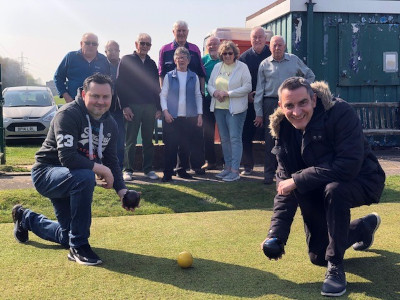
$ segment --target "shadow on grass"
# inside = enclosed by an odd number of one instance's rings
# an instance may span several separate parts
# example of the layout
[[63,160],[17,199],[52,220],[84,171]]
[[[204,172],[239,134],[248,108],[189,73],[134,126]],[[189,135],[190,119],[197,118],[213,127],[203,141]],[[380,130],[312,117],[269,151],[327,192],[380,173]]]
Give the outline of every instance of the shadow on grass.
[[168,208],[175,212],[186,212],[209,211],[236,209],[272,209],[275,192],[275,186],[272,185],[268,186],[263,185],[258,182],[245,181],[232,184],[210,182],[173,184],[152,184],[132,185],[132,187],[142,192],[142,199],[149,203]]
[[368,296],[378,299],[399,299],[400,288],[398,278],[400,271],[400,254],[384,250],[372,249],[366,251],[377,254],[377,256],[371,257],[345,259],[345,271],[355,274],[369,281],[370,282],[359,282],[348,284],[348,291],[359,293],[364,293]]
[[[95,252],[105,261],[100,267],[111,271],[165,284],[169,284],[184,290],[220,295],[252,298],[276,295],[293,299],[305,300],[319,298],[323,277],[320,282],[298,283],[282,279],[273,273],[249,267],[225,263],[211,260],[196,258],[192,268],[182,269],[178,266],[175,259],[138,254],[124,251],[101,248],[94,248]],[[352,292],[379,299],[398,299],[400,288],[398,284],[398,275],[400,271],[400,254],[384,250],[373,249],[366,251],[377,255],[372,257],[352,258],[345,260],[345,270],[347,274],[351,273],[363,278],[365,282],[348,282],[347,291],[344,298]],[[33,241],[28,241],[27,245],[46,250],[65,250],[60,245],[52,244],[45,244]],[[266,260],[265,264],[271,263]],[[308,261],[298,263],[309,263]]]
[[282,280],[276,275],[272,273],[248,267],[199,258],[195,259],[193,267],[188,269],[182,269],[177,265],[176,260],[126,252],[125,251],[96,248],[95,251],[104,259],[104,263],[100,266],[108,270],[115,272],[175,286],[181,289],[217,295],[225,295],[239,297],[261,297],[267,295],[278,295],[294,299],[310,299],[310,295],[314,294],[319,295],[320,283],[313,283],[299,284],[286,280]]

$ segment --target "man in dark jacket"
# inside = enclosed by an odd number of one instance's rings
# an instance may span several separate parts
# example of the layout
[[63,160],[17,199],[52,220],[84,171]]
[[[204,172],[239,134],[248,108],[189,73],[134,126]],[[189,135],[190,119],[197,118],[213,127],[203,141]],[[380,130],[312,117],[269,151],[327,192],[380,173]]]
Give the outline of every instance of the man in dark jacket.
[[333,98],[326,83],[317,82],[310,85],[304,78],[292,77],[283,82],[279,90],[279,107],[270,118],[271,134],[276,140],[273,150],[278,162],[277,177],[277,194],[274,200],[274,210],[267,239],[261,244],[267,257],[270,243],[274,240],[281,248],[281,254],[274,258],[280,258],[284,253],[283,246],[287,241],[290,229],[297,207],[300,207],[304,222],[310,260],[314,264],[328,267],[322,289],[321,294],[327,296],[340,296],[346,292],[346,282],[343,264],[345,250],[352,245],[355,250],[366,250],[372,245],[374,234],[380,223],[380,217],[375,213],[350,222],[350,208],[378,203],[384,187],[385,175],[364,136],[359,118],[349,104],[341,99]]
[[[63,106],[58,112],[52,121],[50,129],[45,141],[35,156],[36,162],[32,169],[32,177],[33,183],[38,192],[51,200],[58,222],[18,205],[13,207],[13,217],[15,224],[14,235],[18,242],[24,243],[28,241],[28,230],[42,238],[60,244],[69,250],[68,259],[86,265],[96,265],[103,263],[90,246],[88,240],[90,234],[91,216],[91,205],[96,184],[96,176],[103,181],[99,184],[106,189],[114,188],[122,202],[127,189],[122,178],[122,173],[119,167],[116,152],[116,146],[118,134],[116,123],[109,113],[112,95],[112,83],[110,77],[97,73],[85,79],[82,93],[77,96],[76,100]],[[135,209],[126,207],[122,206],[129,211]]]
[[119,99],[122,107],[125,120],[126,135],[125,142],[124,169],[124,180],[129,181],[133,179],[132,176],[135,157],[137,138],[139,129],[141,129],[143,161],[143,170],[145,175],[149,178],[155,180],[159,178],[157,174],[153,171],[153,166],[154,146],[152,142],[155,120],[161,118],[161,110],[159,94],[160,90],[158,78],[158,73],[156,64],[147,54],[151,47],[151,37],[145,33],[141,33],[135,42],[136,50],[133,54],[123,56],[119,68],[119,72],[116,83],[117,93]]

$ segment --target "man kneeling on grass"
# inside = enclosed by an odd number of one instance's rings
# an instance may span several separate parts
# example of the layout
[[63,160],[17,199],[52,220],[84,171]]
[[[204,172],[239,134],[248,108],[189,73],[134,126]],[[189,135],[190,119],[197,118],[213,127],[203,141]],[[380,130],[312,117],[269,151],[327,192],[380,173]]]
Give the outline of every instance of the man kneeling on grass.
[[360,121],[355,112],[347,102],[332,96],[327,85],[321,81],[310,85],[304,78],[292,77],[283,82],[279,89],[279,108],[270,117],[270,127],[272,136],[276,139],[275,146],[272,152],[276,155],[278,163],[277,178],[277,194],[274,200],[274,208],[268,238],[260,245],[269,258],[278,259],[282,257],[296,210],[299,205],[303,217],[310,261],[314,264],[328,267],[322,287],[321,294],[327,296],[340,296],[346,292],[346,282],[343,261],[345,251],[352,245],[354,250],[361,251],[368,249],[372,245],[374,234],[380,223],[380,218],[376,212],[350,222],[350,208],[379,202],[384,187],[385,175],[364,136]]
[[[58,222],[49,219],[19,205],[15,205],[12,212],[14,223],[14,235],[17,241],[23,243],[28,241],[28,230],[42,238],[60,244],[69,250],[68,259],[86,265],[97,265],[103,262],[90,247],[88,240],[90,234],[91,216],[91,205],[96,184],[96,176],[102,180],[101,186],[107,189],[114,188],[121,200],[128,191],[123,180],[116,153],[116,147],[118,135],[117,126],[108,111],[111,105],[112,93],[112,80],[107,76],[98,73],[89,77],[84,81],[83,90],[75,101],[65,105],[59,110],[51,124],[47,137],[35,157],[36,161],[32,169],[32,177],[33,183],[38,192],[51,200]],[[123,203],[124,209],[133,211],[135,207],[128,207]]]

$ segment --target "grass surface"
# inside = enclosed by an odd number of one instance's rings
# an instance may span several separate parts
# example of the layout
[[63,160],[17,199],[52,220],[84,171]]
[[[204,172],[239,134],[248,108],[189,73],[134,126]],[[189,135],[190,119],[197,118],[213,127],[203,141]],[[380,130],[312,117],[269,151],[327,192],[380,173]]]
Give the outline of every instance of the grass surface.
[[[162,299],[321,299],[320,290],[326,268],[314,266],[308,260],[301,216],[297,213],[283,259],[279,261],[268,261],[258,247],[267,232],[271,212],[267,210],[240,210],[214,212],[93,218],[91,244],[105,263],[98,267],[86,267],[67,261],[67,251],[51,243],[42,240],[31,234],[28,244],[17,244],[12,235],[13,224],[0,224],[0,237],[2,244],[0,267],[0,294],[2,299],[74,299]],[[382,217],[382,224],[377,233],[373,248],[367,252],[347,251],[345,261],[348,284],[346,296],[350,299],[399,299],[399,290],[398,280],[400,255],[397,230],[400,203],[385,203],[378,205],[353,209],[353,218],[362,216],[376,210]],[[193,268],[181,270],[175,261],[178,253],[185,250],[191,252],[194,258]]]
[[42,142],[38,141],[32,145],[31,141],[30,144],[27,144],[19,142],[7,142],[6,149],[6,165],[0,165],[0,171],[5,171],[9,172],[14,171],[27,171],[27,167],[20,167],[22,166],[33,165],[35,153],[39,150]]
[[[191,212],[251,209],[272,209],[275,192],[275,187],[262,185],[258,182],[240,181],[232,184],[223,184],[219,182],[200,182],[180,184],[146,184],[138,185],[128,184],[129,188],[142,192],[141,206],[134,214],[157,214]],[[29,189],[7,190],[0,191],[0,223],[12,222],[10,211],[15,204],[19,203],[36,211],[42,213],[50,218],[54,218],[53,208],[49,200],[39,194],[33,187]],[[114,191],[96,187],[94,195],[93,209],[93,217],[121,216],[131,214],[121,208],[119,199]],[[387,178],[385,190],[381,199],[381,203],[390,203],[399,202],[400,196],[400,176],[391,176]]]
[[[258,182],[243,181],[232,184],[224,184],[216,182],[192,183],[181,184],[177,185],[173,184],[148,184],[136,185],[128,184],[129,188],[142,192],[141,208],[137,209],[135,214],[156,214],[190,212],[243,209],[261,208],[268,209],[272,208],[273,199],[275,192],[273,186],[268,186],[262,185]],[[33,187],[29,189],[7,190],[0,191],[0,223],[8,222],[12,222],[10,211],[15,204],[20,203],[33,210],[44,214],[50,218],[54,218],[53,209],[50,200],[40,195]],[[120,205],[119,199],[114,191],[96,187],[94,195],[93,210],[93,217],[100,217],[130,215],[130,213],[122,209]],[[249,191],[254,191],[258,191],[249,195]]]

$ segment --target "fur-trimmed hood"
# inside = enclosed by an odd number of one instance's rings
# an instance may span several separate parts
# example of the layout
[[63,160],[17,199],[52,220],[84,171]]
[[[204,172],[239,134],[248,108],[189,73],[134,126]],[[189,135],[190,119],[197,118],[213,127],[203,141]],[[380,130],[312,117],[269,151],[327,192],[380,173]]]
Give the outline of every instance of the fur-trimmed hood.
[[[317,97],[317,101],[321,101],[324,107],[325,111],[329,110],[336,103],[332,99],[333,97],[329,88],[328,84],[324,81],[318,81],[311,84],[312,89],[316,93]],[[274,113],[269,116],[270,122],[269,128],[272,137],[276,138],[279,136],[280,122],[286,117],[279,107],[274,111]]]

